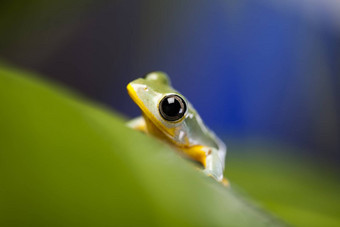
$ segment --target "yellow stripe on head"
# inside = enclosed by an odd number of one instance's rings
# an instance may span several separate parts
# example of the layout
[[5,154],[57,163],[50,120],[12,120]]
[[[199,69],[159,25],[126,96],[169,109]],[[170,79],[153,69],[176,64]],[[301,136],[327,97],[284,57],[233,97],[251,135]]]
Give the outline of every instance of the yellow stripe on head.
[[[158,120],[156,116],[146,107],[144,103],[139,97],[135,89],[132,84],[134,82],[132,82],[127,85],[127,89],[128,93],[131,98],[139,107],[145,116],[150,119],[151,122],[162,132],[167,135],[170,139],[173,138],[175,133],[175,129],[166,127],[162,122]],[[147,89],[146,85],[145,84],[145,89]],[[158,108],[158,103],[157,105],[157,110]]]

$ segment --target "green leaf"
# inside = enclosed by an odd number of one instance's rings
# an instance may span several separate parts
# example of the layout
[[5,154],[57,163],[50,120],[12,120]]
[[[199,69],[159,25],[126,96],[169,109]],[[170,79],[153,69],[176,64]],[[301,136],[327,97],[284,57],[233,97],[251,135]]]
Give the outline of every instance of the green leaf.
[[237,185],[247,192],[252,198],[256,198],[263,206],[293,226],[323,226],[332,227],[340,226],[340,196],[339,198],[340,184],[336,172],[327,161],[327,167],[321,158],[315,160],[311,158],[311,152],[302,152],[300,147],[299,151],[287,145],[262,143],[257,142],[253,142],[229,145],[233,148],[233,152],[229,152],[227,163],[228,163],[227,170],[228,176],[233,183],[234,187]]
[[123,225],[142,226],[272,226],[282,224],[236,193],[202,174],[191,162],[185,160],[164,144],[149,137],[126,127],[123,118],[62,88],[43,82],[33,75],[2,66],[0,72],[0,226],[119,226]]

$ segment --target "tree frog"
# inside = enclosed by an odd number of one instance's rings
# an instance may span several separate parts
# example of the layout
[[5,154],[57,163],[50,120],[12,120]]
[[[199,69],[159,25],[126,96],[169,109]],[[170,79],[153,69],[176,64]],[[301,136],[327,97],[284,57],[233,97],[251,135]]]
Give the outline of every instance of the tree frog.
[[128,93],[134,102],[138,105],[142,112],[142,116],[136,118],[128,122],[128,126],[156,137],[169,143],[190,158],[202,164],[204,168],[203,172],[221,182],[228,183],[223,176],[224,167],[226,152],[226,147],[222,141],[210,130],[205,125],[199,115],[186,98],[173,88],[167,75],[162,72],[153,72],[148,74],[144,78],[140,78],[130,82],[127,86]]

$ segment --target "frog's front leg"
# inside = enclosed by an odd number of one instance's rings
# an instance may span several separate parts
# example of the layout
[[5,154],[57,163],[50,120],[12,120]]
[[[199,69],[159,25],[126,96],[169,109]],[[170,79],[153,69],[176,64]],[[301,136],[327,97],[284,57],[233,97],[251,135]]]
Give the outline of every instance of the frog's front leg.
[[214,178],[218,181],[222,182],[223,180],[224,161],[223,159],[222,161],[218,150],[214,148],[210,148],[207,154],[205,161],[205,166],[204,173],[208,175],[208,176],[212,176]]
[[135,118],[127,122],[128,127],[132,128],[139,131],[146,132],[147,132],[146,123],[143,117],[144,116],[140,116],[140,117]]

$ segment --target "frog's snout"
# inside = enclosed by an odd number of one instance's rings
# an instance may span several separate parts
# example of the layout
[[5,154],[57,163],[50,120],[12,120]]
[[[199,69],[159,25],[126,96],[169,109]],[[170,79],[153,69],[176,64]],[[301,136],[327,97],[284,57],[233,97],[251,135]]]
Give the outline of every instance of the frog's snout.
[[131,97],[131,94],[133,94],[137,95],[138,93],[142,93],[146,91],[148,91],[148,87],[147,86],[143,84],[139,84],[131,82],[131,84],[130,82],[127,86],[128,93],[129,93]]
[[137,83],[135,83],[133,82],[135,81],[131,82],[127,85],[127,90],[129,95],[134,102],[140,107],[144,106],[143,102],[142,101],[143,98],[141,97],[144,97],[146,92],[148,91],[148,87],[146,85]]

